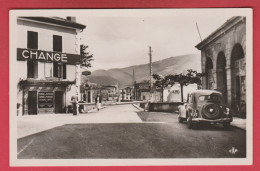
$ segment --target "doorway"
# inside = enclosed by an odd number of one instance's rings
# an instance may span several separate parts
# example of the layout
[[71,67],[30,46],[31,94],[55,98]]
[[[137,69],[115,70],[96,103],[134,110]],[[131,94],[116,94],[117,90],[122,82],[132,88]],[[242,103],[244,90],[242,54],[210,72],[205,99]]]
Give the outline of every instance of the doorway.
[[246,113],[245,108],[246,110],[246,103],[245,105],[246,99],[246,89],[243,88],[245,77],[245,56],[244,51],[241,45],[240,44],[236,44],[233,48],[232,50],[231,57],[231,85],[232,97],[231,108],[233,112],[233,114],[238,114],[244,117],[245,117]]
[[37,113],[37,91],[28,91],[28,114],[31,115],[37,115],[38,111]]
[[208,57],[206,60],[206,70],[205,68],[206,74],[206,89],[212,89],[213,87],[213,83],[214,81],[213,78],[214,80],[213,75],[213,71],[212,73],[213,69],[213,63],[211,59],[211,58]]
[[55,91],[55,113],[63,113],[64,112],[63,107],[64,106],[63,103],[63,94],[65,94],[61,91]]

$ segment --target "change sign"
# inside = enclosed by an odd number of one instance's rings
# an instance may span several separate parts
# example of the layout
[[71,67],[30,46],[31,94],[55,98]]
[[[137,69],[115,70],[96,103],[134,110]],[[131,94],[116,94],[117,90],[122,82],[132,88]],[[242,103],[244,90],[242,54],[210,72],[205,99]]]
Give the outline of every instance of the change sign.
[[80,55],[75,54],[71,54],[56,52],[43,51],[39,50],[27,49],[17,48],[17,60],[32,60],[39,61],[52,62],[56,62],[72,64],[79,64],[80,62]]

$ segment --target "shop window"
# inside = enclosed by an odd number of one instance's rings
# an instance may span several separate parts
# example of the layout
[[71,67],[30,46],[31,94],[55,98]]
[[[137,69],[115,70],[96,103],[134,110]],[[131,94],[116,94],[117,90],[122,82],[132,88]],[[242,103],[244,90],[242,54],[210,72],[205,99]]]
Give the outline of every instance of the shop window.
[[60,63],[54,62],[53,65],[53,75],[54,77],[66,79],[66,64],[62,63]]
[[27,34],[27,48],[32,49],[38,49],[38,32],[28,31]]
[[27,78],[37,78],[38,76],[38,62],[36,61],[27,61]]
[[62,52],[62,36],[54,35],[53,36],[53,51],[58,52]]

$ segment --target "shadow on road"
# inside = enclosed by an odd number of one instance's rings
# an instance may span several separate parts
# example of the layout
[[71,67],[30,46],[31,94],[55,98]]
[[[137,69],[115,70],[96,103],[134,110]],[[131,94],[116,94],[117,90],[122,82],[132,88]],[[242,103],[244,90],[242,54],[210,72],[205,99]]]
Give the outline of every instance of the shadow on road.
[[[18,139],[18,159],[66,159],[99,158],[103,159],[110,158],[242,158],[246,156],[246,140],[245,131],[238,129],[232,129],[232,131],[215,130],[213,133],[211,130],[189,130],[186,126],[186,124],[160,123],[104,123],[100,124],[68,124],[22,138]],[[232,154],[228,151],[232,148],[238,149],[236,154]]]

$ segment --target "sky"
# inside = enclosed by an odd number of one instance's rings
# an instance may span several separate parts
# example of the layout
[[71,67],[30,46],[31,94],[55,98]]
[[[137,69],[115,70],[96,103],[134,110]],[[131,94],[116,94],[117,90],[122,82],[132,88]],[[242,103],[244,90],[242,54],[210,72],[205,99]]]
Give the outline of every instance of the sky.
[[76,16],[77,22],[87,25],[82,34],[82,43],[89,46],[88,51],[94,55],[94,60],[90,69],[92,71],[99,69],[121,68],[129,66],[147,63],[149,62],[149,50],[148,46],[152,46],[152,51],[153,61],[157,61],[163,59],[175,56],[190,54],[200,54],[200,51],[194,47],[201,41],[196,26],[197,22],[202,39],[206,38],[210,34],[232,17],[234,15],[228,13],[223,15],[221,12],[211,12],[203,13],[203,11],[190,11],[183,13],[181,12],[164,14],[163,10],[153,10],[153,12],[148,14],[142,12],[142,10],[124,13],[124,10],[112,11],[115,13],[110,14],[102,13],[102,15],[97,15],[93,14]]

